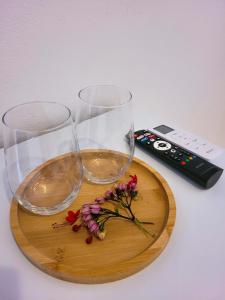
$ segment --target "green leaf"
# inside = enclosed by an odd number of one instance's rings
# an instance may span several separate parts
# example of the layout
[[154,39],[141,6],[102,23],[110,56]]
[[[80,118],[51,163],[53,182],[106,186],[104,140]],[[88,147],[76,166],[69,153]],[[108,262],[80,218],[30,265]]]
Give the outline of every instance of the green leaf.
[[118,216],[119,214],[119,210],[117,206],[115,209],[115,212]]
[[104,224],[102,222],[99,226],[100,231],[104,231]]

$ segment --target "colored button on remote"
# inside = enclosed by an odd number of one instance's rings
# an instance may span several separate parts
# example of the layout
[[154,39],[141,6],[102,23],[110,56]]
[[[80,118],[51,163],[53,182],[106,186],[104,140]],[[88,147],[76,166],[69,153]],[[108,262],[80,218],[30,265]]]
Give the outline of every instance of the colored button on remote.
[[137,140],[139,140],[145,137],[143,136],[145,135],[139,135],[137,138]]
[[140,140],[141,142],[145,142],[149,140],[147,139],[149,138],[145,137]]

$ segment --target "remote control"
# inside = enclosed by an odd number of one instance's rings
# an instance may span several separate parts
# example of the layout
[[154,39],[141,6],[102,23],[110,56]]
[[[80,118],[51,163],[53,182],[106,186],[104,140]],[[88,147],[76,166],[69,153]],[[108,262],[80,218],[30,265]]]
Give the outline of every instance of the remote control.
[[148,127],[148,130],[153,133],[160,136],[162,139],[166,139],[174,144],[175,144],[180,147],[188,150],[194,154],[205,159],[209,161],[214,159],[224,153],[224,149],[194,134],[175,127],[171,125],[169,125],[157,124],[153,122],[149,122],[151,127]]
[[165,139],[148,130],[139,130],[134,133],[135,144],[141,147],[151,154],[156,156],[161,159],[175,169],[185,175],[199,185],[206,189],[210,188],[217,182],[221,175],[224,170],[220,168],[186,149],[176,145]]

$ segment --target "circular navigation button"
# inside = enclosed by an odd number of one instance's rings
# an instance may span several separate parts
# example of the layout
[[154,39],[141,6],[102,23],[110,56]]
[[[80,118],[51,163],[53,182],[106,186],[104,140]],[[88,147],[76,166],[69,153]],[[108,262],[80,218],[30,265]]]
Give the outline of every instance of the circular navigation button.
[[170,149],[171,148],[171,144],[165,141],[159,140],[161,141],[155,141],[153,145],[155,149],[159,150],[160,151],[165,151]]
[[166,143],[162,143],[162,142],[158,144],[160,148],[161,147],[166,147],[167,146]]

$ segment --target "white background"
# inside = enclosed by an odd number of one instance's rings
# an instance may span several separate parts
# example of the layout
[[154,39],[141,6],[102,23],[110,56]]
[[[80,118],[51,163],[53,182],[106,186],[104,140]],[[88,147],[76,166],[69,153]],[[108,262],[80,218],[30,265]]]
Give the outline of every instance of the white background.
[[163,122],[170,121],[174,122],[182,128],[198,134],[220,145],[225,146],[225,123],[224,119],[225,111],[225,0],[158,1],[136,0],[49,0],[45,1],[35,0],[0,0],[0,68],[0,113],[18,103],[36,100],[60,101],[73,108],[73,103],[79,89],[90,84],[111,83],[126,87],[132,91],[134,95],[136,113],[148,114],[150,119],[156,117]]

